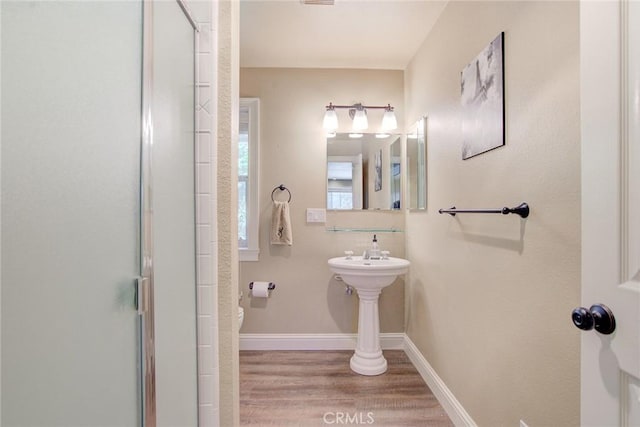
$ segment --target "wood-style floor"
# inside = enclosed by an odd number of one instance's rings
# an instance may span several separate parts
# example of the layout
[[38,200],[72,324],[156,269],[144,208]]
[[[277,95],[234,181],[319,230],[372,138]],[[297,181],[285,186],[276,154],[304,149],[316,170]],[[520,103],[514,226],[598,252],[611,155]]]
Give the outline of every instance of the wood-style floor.
[[292,426],[363,425],[396,427],[405,426],[452,426],[452,423],[413,365],[403,351],[383,351],[388,363],[388,372],[378,376],[362,376],[351,371],[348,364],[353,351],[240,351],[240,426]]

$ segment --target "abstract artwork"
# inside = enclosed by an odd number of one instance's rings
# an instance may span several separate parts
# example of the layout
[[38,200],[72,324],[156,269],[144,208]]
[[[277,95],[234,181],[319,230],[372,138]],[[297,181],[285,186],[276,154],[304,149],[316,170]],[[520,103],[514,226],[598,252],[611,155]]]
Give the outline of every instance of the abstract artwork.
[[504,120],[504,62],[503,57],[504,33],[500,33],[474,60],[465,67],[461,74],[462,131],[462,158],[465,160],[480,154],[504,145],[505,141]]

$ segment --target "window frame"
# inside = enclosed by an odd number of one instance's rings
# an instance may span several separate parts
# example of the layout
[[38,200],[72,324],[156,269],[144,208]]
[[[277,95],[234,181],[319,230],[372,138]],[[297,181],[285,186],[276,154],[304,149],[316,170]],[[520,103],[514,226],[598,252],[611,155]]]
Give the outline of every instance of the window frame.
[[[260,102],[259,98],[240,98],[239,107],[248,109],[248,154],[249,158],[248,165],[247,194],[247,210],[246,214],[247,236],[247,248],[238,248],[239,261],[259,261],[259,194],[260,148]],[[239,143],[235,149],[238,149]],[[244,120],[240,117],[240,121]]]

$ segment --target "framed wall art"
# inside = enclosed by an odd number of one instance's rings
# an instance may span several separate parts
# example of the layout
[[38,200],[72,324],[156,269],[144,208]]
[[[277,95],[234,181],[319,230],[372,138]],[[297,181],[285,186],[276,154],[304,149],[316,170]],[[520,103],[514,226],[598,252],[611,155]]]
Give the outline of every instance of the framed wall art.
[[504,33],[500,33],[495,39],[476,56],[463,70],[461,74],[462,133],[462,158],[465,160],[499,147],[505,145],[505,136],[504,79]]
[[381,191],[382,187],[382,148],[375,153],[375,191]]

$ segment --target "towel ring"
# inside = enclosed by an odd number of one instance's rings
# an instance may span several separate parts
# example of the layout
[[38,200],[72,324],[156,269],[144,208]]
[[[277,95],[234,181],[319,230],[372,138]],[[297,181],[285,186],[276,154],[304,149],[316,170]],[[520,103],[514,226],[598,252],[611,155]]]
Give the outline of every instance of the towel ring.
[[274,197],[274,193],[278,190],[283,191],[287,191],[289,195],[288,201],[286,202],[290,202],[292,198],[291,191],[282,184],[273,189],[271,196],[272,201],[275,201]]

